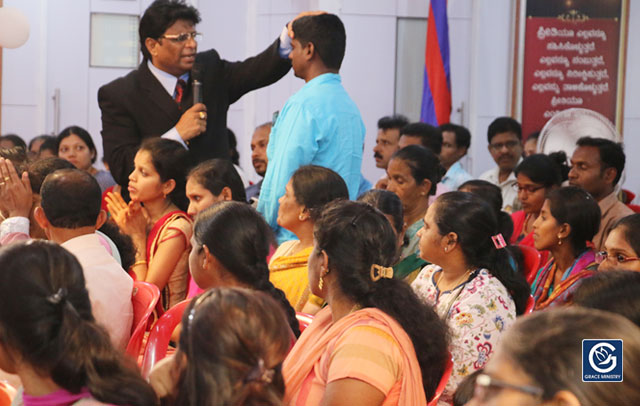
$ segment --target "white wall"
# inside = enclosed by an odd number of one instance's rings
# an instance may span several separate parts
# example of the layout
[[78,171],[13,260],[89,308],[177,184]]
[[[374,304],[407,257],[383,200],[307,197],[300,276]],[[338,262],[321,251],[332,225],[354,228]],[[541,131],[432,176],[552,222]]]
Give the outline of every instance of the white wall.
[[45,0],[4,0],[4,6],[18,7],[27,17],[30,23],[30,38],[21,48],[4,50],[0,49],[3,53],[2,98],[2,126],[0,134],[11,133],[16,133],[26,138],[31,138],[43,132],[45,127],[45,89],[46,75],[45,62],[46,58],[45,47],[47,33],[45,20],[47,5]]
[[[347,29],[347,50],[341,73],[345,87],[360,108],[367,129],[363,173],[372,181],[383,174],[375,165],[372,155],[378,117],[393,113],[395,92],[396,17],[427,17],[428,2],[423,0],[191,0],[200,10],[204,20],[197,29],[205,34],[199,49],[216,48],[225,59],[239,60],[255,54],[269,45],[279,34],[284,24],[299,12],[308,9],[325,9],[340,15]],[[100,118],[96,95],[99,86],[126,73],[127,69],[89,68],[89,13],[98,11],[140,14],[152,0],[115,1],[111,0],[4,0],[4,5],[17,7],[24,11],[31,23],[31,37],[23,48],[4,51],[3,66],[2,133],[15,132],[27,139],[53,130],[53,105],[51,97],[55,88],[61,89],[60,129],[73,123],[88,128],[101,151]],[[468,126],[473,134],[470,156],[466,164],[475,176],[494,165],[486,147],[486,128],[495,117],[510,114],[510,73],[513,51],[512,36],[513,0],[448,0],[453,107],[452,120]],[[255,126],[271,119],[272,113],[281,109],[288,97],[302,86],[303,82],[290,74],[270,87],[248,94],[230,108],[228,122],[238,137],[242,165],[247,173],[255,178],[250,161],[249,139]],[[632,97],[640,92],[640,79],[636,73],[640,68],[640,8],[630,7],[623,132],[628,156],[640,149],[640,101]],[[640,168],[640,162],[629,159],[625,187],[640,194]],[[464,104],[462,112],[455,111]]]

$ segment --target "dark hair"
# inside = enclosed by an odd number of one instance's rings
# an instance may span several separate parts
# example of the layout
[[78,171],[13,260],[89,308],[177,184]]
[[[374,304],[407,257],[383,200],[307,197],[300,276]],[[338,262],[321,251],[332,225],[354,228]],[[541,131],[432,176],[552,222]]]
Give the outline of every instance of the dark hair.
[[202,251],[202,245],[206,245],[210,252],[231,275],[240,282],[257,290],[266,292],[279,302],[286,313],[289,324],[296,337],[300,334],[298,322],[294,311],[283,292],[270,282],[267,257],[275,240],[272,230],[259,213],[249,205],[231,201],[224,201],[216,203],[198,214],[194,228],[194,238]]
[[178,20],[185,20],[189,21],[195,25],[201,21],[199,11],[195,8],[185,3],[184,0],[156,0],[147,8],[139,23],[139,35],[141,50],[143,54],[144,60],[150,60],[151,56],[145,45],[146,38],[159,39],[165,32],[170,27]]
[[122,355],[113,348],[106,330],[95,322],[81,266],[75,257],[59,245],[43,240],[33,240],[3,247],[0,251],[0,306],[0,337],[4,345],[16,351],[22,360],[69,392],[76,393],[87,387],[95,399],[108,404],[146,406],[156,404],[156,396],[153,390],[141,377],[133,361],[126,362]]
[[515,272],[511,264],[511,253],[505,249],[497,249],[491,237],[501,232],[494,211],[485,200],[475,194],[455,191],[445,193],[439,196],[435,202],[436,208],[435,220],[440,235],[446,235],[452,232],[457,234],[458,241],[468,265],[478,268],[485,268],[503,284],[515,302],[517,315],[523,314],[530,294],[530,287],[521,273]]
[[[97,151],[94,143],[90,134],[84,129],[78,126],[71,126],[64,129],[57,137],[57,143],[58,149],[61,142],[66,138],[72,135],[76,135],[86,144],[93,156],[90,163],[95,163],[97,156]],[[58,152],[56,149],[56,155]]]
[[550,188],[554,186],[561,186],[562,182],[568,179],[568,174],[570,169],[566,163],[566,154],[562,151],[556,152],[549,155],[541,154],[534,154],[524,158],[518,166],[514,170],[515,175],[522,174],[526,176],[533,182],[540,184],[546,188]]
[[467,149],[470,147],[471,135],[468,129],[462,126],[450,123],[447,123],[439,126],[439,130],[442,132],[452,132],[455,134],[455,138],[456,146],[459,148],[463,147],[463,148]]
[[531,140],[535,140],[537,141],[540,135],[540,131],[536,131],[529,134],[526,139],[527,141]]
[[14,147],[23,148],[26,152],[26,146],[27,148],[25,141],[19,136],[15,134],[9,134],[1,136],[0,135],[0,140],[7,140],[11,141],[14,145]]
[[179,354],[185,354],[187,363],[179,379],[176,405],[227,405],[231,406],[262,405],[281,406],[285,388],[281,367],[291,345],[291,335],[281,308],[276,301],[264,293],[235,288],[214,288],[193,299],[184,313],[182,320],[183,329],[180,337]]
[[63,169],[46,176],[41,188],[41,206],[47,219],[53,227],[72,229],[90,226],[95,226],[101,210],[102,196],[100,186],[94,177],[86,171],[75,169]]
[[522,129],[520,123],[514,119],[510,117],[499,117],[494,120],[488,127],[488,139],[489,145],[493,137],[498,134],[509,132],[515,134],[519,140],[522,140]]
[[128,270],[135,262],[136,249],[130,236],[123,234],[117,226],[112,222],[107,221],[100,227],[99,231],[106,235],[115,245],[120,256],[121,265],[124,270]]
[[306,207],[309,212],[311,219],[315,221],[326,204],[337,199],[349,199],[349,192],[346,184],[340,175],[331,169],[315,165],[305,165],[297,169],[291,177],[292,186],[295,198],[298,203]]
[[391,216],[393,220],[393,226],[398,233],[402,230],[404,226],[403,207],[400,198],[394,193],[388,190],[376,189],[372,189],[359,196],[357,200],[369,204],[373,207],[381,211],[383,214]]
[[201,185],[215,196],[219,196],[224,187],[228,187],[232,194],[232,200],[242,202],[246,202],[246,192],[240,176],[231,162],[224,159],[212,159],[201,163],[192,169],[189,173],[188,177],[194,180]]
[[436,155],[440,154],[442,147],[443,139],[441,130],[437,127],[432,126],[428,124],[420,122],[408,124],[401,129],[401,136],[419,137],[421,140],[421,145],[430,150]]
[[502,193],[500,187],[487,181],[478,179],[474,179],[466,182],[459,186],[458,190],[467,189],[468,192],[478,196],[486,202],[490,206],[494,213],[499,224],[499,229],[505,240],[509,242],[513,233],[513,221],[510,215],[502,210],[503,202]]
[[377,123],[378,129],[386,130],[391,129],[396,129],[400,130],[409,123],[408,118],[403,115],[397,114],[398,115],[387,116],[380,118]]
[[615,271],[598,272],[592,277],[585,279],[576,290],[573,297],[573,303],[584,307],[597,309],[611,312],[619,314],[625,317],[640,327],[640,272],[619,270]]
[[631,247],[634,251],[636,255],[640,255],[640,213],[637,213],[624,217],[618,220],[613,226],[611,230],[618,228],[622,228],[624,236],[627,241]]
[[601,220],[601,212],[598,204],[589,193],[578,187],[574,186],[567,186],[551,191],[547,197],[549,204],[551,214],[555,219],[558,224],[566,223],[572,228],[568,239],[573,249],[574,255],[578,255],[587,249],[587,242],[590,242],[598,232]]
[[27,154],[26,150],[21,147],[12,147],[10,148],[0,148],[0,157],[10,161],[14,166],[19,176],[25,170],[27,162]]
[[50,138],[45,139],[45,141],[41,144],[39,152],[39,154],[46,150],[50,150],[56,157],[58,154],[58,147],[57,138],[53,136],[48,137]]
[[36,143],[38,141],[43,141],[43,142],[50,139],[56,139],[56,137],[48,134],[41,134],[43,135],[39,135],[30,140],[28,144],[28,150],[30,151],[34,143]]
[[189,202],[185,194],[186,182],[186,174],[188,173],[189,165],[188,151],[182,145],[176,141],[160,138],[148,138],[141,143],[139,151],[146,151],[150,153],[153,166],[158,173],[162,182],[165,182],[171,179],[175,180],[175,187],[168,196],[173,203],[182,210],[186,212]]
[[229,128],[227,128],[226,131],[228,138],[229,147],[229,151],[231,162],[235,165],[239,165],[239,153],[237,150],[237,139],[234,132]]
[[309,43],[313,43],[315,49],[326,68],[331,69],[339,70],[344,57],[346,45],[346,35],[345,28],[339,17],[333,14],[321,14],[319,15],[307,16],[299,18],[293,21],[292,28],[294,32],[294,39],[298,40],[303,47]]
[[328,266],[331,272],[335,272],[341,292],[361,306],[379,309],[397,321],[411,339],[421,369],[422,381],[427,399],[431,399],[442,376],[447,359],[447,328],[445,322],[439,318],[432,307],[422,302],[405,282],[391,278],[383,278],[375,282],[371,279],[371,267],[375,264],[386,267],[391,266],[395,260],[396,236],[389,222],[380,211],[365,203],[348,201],[337,201],[328,205],[315,225],[314,232],[317,252],[310,255],[317,255],[323,250],[328,257]]
[[75,169],[74,165],[68,161],[57,157],[49,157],[30,163],[27,168],[32,191],[37,194],[40,194],[40,189],[45,178],[50,174],[61,169]]
[[435,195],[438,183],[445,174],[445,170],[441,165],[438,156],[431,150],[419,145],[410,145],[397,151],[392,155],[391,160],[395,159],[399,159],[403,161],[409,166],[412,176],[417,184],[421,184],[423,180],[428,179],[431,183],[431,188],[428,195]]
[[470,402],[474,395],[476,378],[479,374],[484,373],[484,369],[479,369],[465,376],[463,380],[458,385],[453,396],[452,402],[453,406],[465,406],[469,402]]
[[613,186],[617,185],[620,179],[625,166],[625,155],[622,143],[617,143],[607,139],[588,137],[582,137],[577,142],[577,147],[596,147],[599,151],[601,166],[601,172],[608,168],[612,168],[616,169],[616,176],[613,182]]
[[[502,353],[537,386],[543,389],[542,400],[544,404],[553,398],[559,391],[566,390],[575,395],[581,406],[621,405],[640,405],[640,377],[637,366],[640,361],[640,330],[631,322],[620,315],[576,306],[571,306],[536,312],[518,319],[514,325],[507,329],[500,343]],[[624,382],[613,384],[609,382],[583,382],[582,377],[583,354],[582,349],[583,339],[620,339],[624,341],[624,357],[620,356],[619,361],[624,371]]]

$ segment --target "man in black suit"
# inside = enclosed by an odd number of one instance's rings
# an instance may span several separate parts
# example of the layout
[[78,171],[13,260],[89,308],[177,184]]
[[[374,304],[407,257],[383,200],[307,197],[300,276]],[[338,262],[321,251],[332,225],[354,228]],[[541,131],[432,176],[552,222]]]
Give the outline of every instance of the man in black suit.
[[[143,61],[138,69],[101,87],[98,93],[98,100],[102,115],[102,133],[104,153],[114,179],[126,190],[129,175],[133,169],[133,159],[143,139],[150,137],[163,137],[179,141],[188,148],[194,164],[213,158],[229,158],[226,118],[229,106],[249,91],[274,83],[287,73],[291,65],[287,57],[290,49],[290,39],[285,33],[263,52],[242,62],[229,62],[221,59],[214,49],[197,54],[197,40],[199,35],[195,30],[195,25],[200,22],[199,11],[182,0],[156,0],[146,10],[140,22],[139,31]],[[202,103],[193,104],[192,84],[194,77],[202,83]]]

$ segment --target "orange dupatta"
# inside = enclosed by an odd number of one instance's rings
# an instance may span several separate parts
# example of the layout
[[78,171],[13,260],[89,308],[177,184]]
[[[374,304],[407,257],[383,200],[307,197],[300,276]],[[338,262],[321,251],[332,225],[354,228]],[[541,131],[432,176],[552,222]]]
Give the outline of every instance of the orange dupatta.
[[387,332],[395,339],[403,354],[403,377],[401,383],[401,391],[398,406],[410,406],[426,404],[427,400],[423,387],[421,371],[411,339],[397,321],[380,310],[375,308],[365,308],[349,314],[333,324],[331,309],[327,306],[318,313],[311,324],[303,333],[285,360],[282,371],[286,389],[283,404],[293,406],[295,401],[294,397],[298,395],[304,382],[317,364],[329,343],[340,336],[351,327],[358,325],[365,325],[372,319],[383,323],[388,330]]

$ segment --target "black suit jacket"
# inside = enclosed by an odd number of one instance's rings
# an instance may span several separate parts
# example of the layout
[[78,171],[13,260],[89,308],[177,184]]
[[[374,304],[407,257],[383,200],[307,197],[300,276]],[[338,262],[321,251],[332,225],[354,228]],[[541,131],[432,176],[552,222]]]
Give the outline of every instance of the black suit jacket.
[[[102,136],[104,153],[114,179],[126,191],[129,175],[133,169],[133,159],[143,139],[151,137],[159,137],[176,125],[182,115],[193,103],[191,83],[187,86],[180,107],[150,71],[145,60],[138,69],[101,87],[98,92],[98,101],[102,114]],[[226,132],[228,107],[249,91],[272,84],[284,76],[290,68],[290,61],[279,56],[279,39],[273,44],[260,54],[241,62],[229,62],[221,59],[214,49],[197,54],[196,61],[201,67],[203,101],[207,108],[207,131],[188,142],[191,162],[195,164],[211,158],[222,158],[229,159],[229,146]]]

